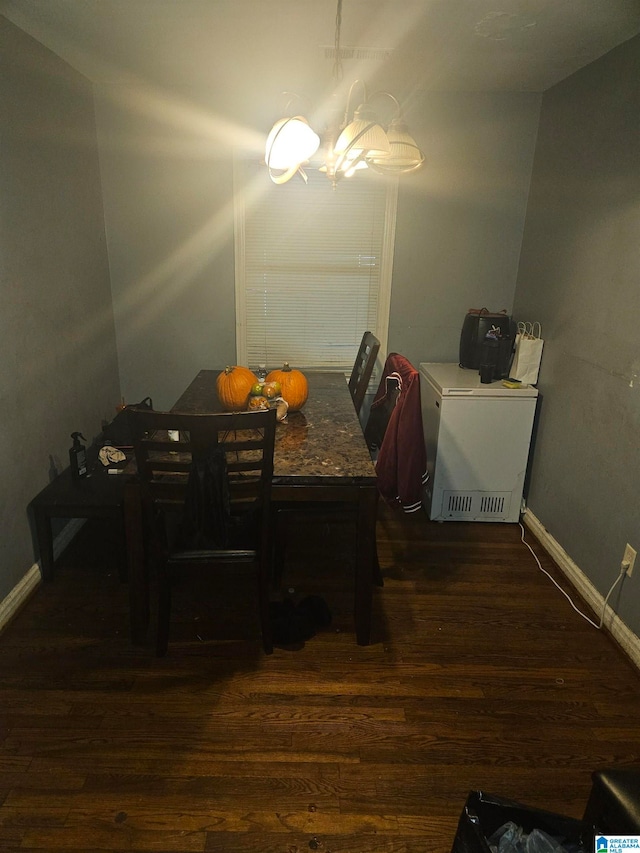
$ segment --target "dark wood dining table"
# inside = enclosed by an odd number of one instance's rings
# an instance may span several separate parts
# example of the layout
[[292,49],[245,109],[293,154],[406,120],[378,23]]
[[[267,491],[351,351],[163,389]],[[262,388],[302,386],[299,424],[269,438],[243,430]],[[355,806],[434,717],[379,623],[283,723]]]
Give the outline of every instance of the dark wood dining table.
[[[305,372],[309,385],[308,399],[300,411],[288,413],[286,420],[278,423],[275,443],[272,500],[275,509],[280,505],[315,503],[334,502],[347,503],[353,507],[355,518],[354,620],[357,643],[364,646],[370,643],[373,588],[377,579],[376,526],[378,494],[375,471],[344,375],[330,372]],[[125,485],[124,510],[128,557],[132,641],[137,644],[145,642],[150,616],[148,568],[144,553],[144,538],[140,498],[136,478],[132,476]],[[216,380],[219,370],[200,371],[171,409],[176,412],[197,413],[222,411],[216,391]]]

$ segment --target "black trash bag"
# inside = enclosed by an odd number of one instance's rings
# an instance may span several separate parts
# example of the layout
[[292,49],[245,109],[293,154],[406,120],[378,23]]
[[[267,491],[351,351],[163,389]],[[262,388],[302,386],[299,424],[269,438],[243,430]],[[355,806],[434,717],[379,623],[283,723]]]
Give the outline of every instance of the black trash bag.
[[[584,822],[559,814],[537,809],[510,799],[481,791],[471,791],[460,816],[456,833],[452,847],[452,853],[493,853],[488,840],[495,834],[504,833],[505,824],[514,823],[519,832],[530,834],[537,830],[543,832],[570,853],[586,850],[581,842],[584,829]],[[531,841],[541,845],[545,843],[537,834]],[[505,843],[510,840],[508,836],[504,838]]]

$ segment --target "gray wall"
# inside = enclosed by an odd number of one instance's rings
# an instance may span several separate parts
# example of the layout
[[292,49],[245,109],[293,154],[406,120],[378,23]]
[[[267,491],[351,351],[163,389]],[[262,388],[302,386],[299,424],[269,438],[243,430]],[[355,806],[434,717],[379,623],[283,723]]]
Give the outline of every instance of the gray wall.
[[486,307],[493,311],[512,308],[531,173],[541,97],[534,94],[450,93],[425,95],[413,106],[409,126],[425,148],[426,162],[419,173],[402,177],[400,185],[389,333],[389,350],[404,353],[416,366],[420,361],[458,362],[460,330],[467,309]]
[[[541,321],[545,342],[539,386],[543,398],[527,503],[538,518],[604,596],[617,576],[626,542],[640,549],[640,37],[636,37],[550,90],[544,96],[515,302],[515,318]],[[626,579],[616,607],[621,617],[636,635],[640,635],[640,564],[631,579]]]
[[103,417],[111,417],[119,397],[118,370],[103,217],[92,92],[87,81],[39,44],[0,16],[0,282],[2,310],[0,316],[0,443],[2,447],[0,478],[0,601],[16,584],[36,560],[26,506],[47,482],[53,469],[67,467],[71,431],[80,430],[89,440],[99,432]]
[[[235,362],[235,323],[232,149],[209,135],[211,111],[190,110],[185,100],[172,101],[169,94],[158,103],[144,93],[141,99],[150,109],[138,110],[140,100],[116,86],[96,92],[96,105],[105,214],[122,391],[127,402],[135,402],[150,394],[156,408],[170,408],[198,370]],[[189,122],[193,113],[202,119]]]

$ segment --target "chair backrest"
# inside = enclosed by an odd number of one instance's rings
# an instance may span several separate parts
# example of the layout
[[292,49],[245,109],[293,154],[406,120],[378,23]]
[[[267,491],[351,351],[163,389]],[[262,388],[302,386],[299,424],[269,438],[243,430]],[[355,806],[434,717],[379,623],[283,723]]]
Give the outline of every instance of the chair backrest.
[[348,384],[356,411],[358,414],[362,406],[380,347],[380,342],[371,331],[366,331],[363,335]]
[[[269,524],[269,507],[276,425],[276,410],[215,414],[190,414],[130,409],[129,416],[143,505],[147,513],[180,513],[184,508],[189,488],[189,478],[196,466],[207,466],[216,453],[225,460],[225,489],[231,514],[253,510],[254,533],[260,533],[258,542],[265,543]],[[204,489],[209,494],[211,487],[205,483]],[[172,434],[180,439],[172,440]]]
[[377,395],[371,407],[364,434],[367,445],[372,456],[376,456],[382,444],[390,418],[400,393],[400,386],[397,378],[390,376],[384,378],[385,388],[384,396],[380,397]]

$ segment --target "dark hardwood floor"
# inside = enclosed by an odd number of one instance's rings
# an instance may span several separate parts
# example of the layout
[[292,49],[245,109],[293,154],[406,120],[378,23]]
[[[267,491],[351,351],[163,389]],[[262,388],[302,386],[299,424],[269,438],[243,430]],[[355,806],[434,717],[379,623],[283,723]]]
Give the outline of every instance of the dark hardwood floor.
[[[297,527],[292,538],[287,583],[296,599],[314,593],[324,596],[333,614],[333,624],[297,649],[278,648],[270,658],[261,654],[251,587],[244,569],[177,587],[169,655],[155,659],[152,640],[142,649],[129,644],[127,592],[117,576],[118,543],[108,526],[89,522],[57,564],[56,581],[39,589],[0,638],[0,851],[218,851],[222,853],[297,853],[314,848],[325,853],[448,853],[467,793],[478,788],[574,817],[582,816],[595,767],[640,763],[640,677],[611,639],[582,620],[540,571],[521,541],[519,525],[430,523],[422,513],[404,517],[382,507],[377,537],[385,587],[376,590],[373,645],[357,647],[351,627],[351,554],[344,530]],[[544,566],[562,578],[529,533]]]

